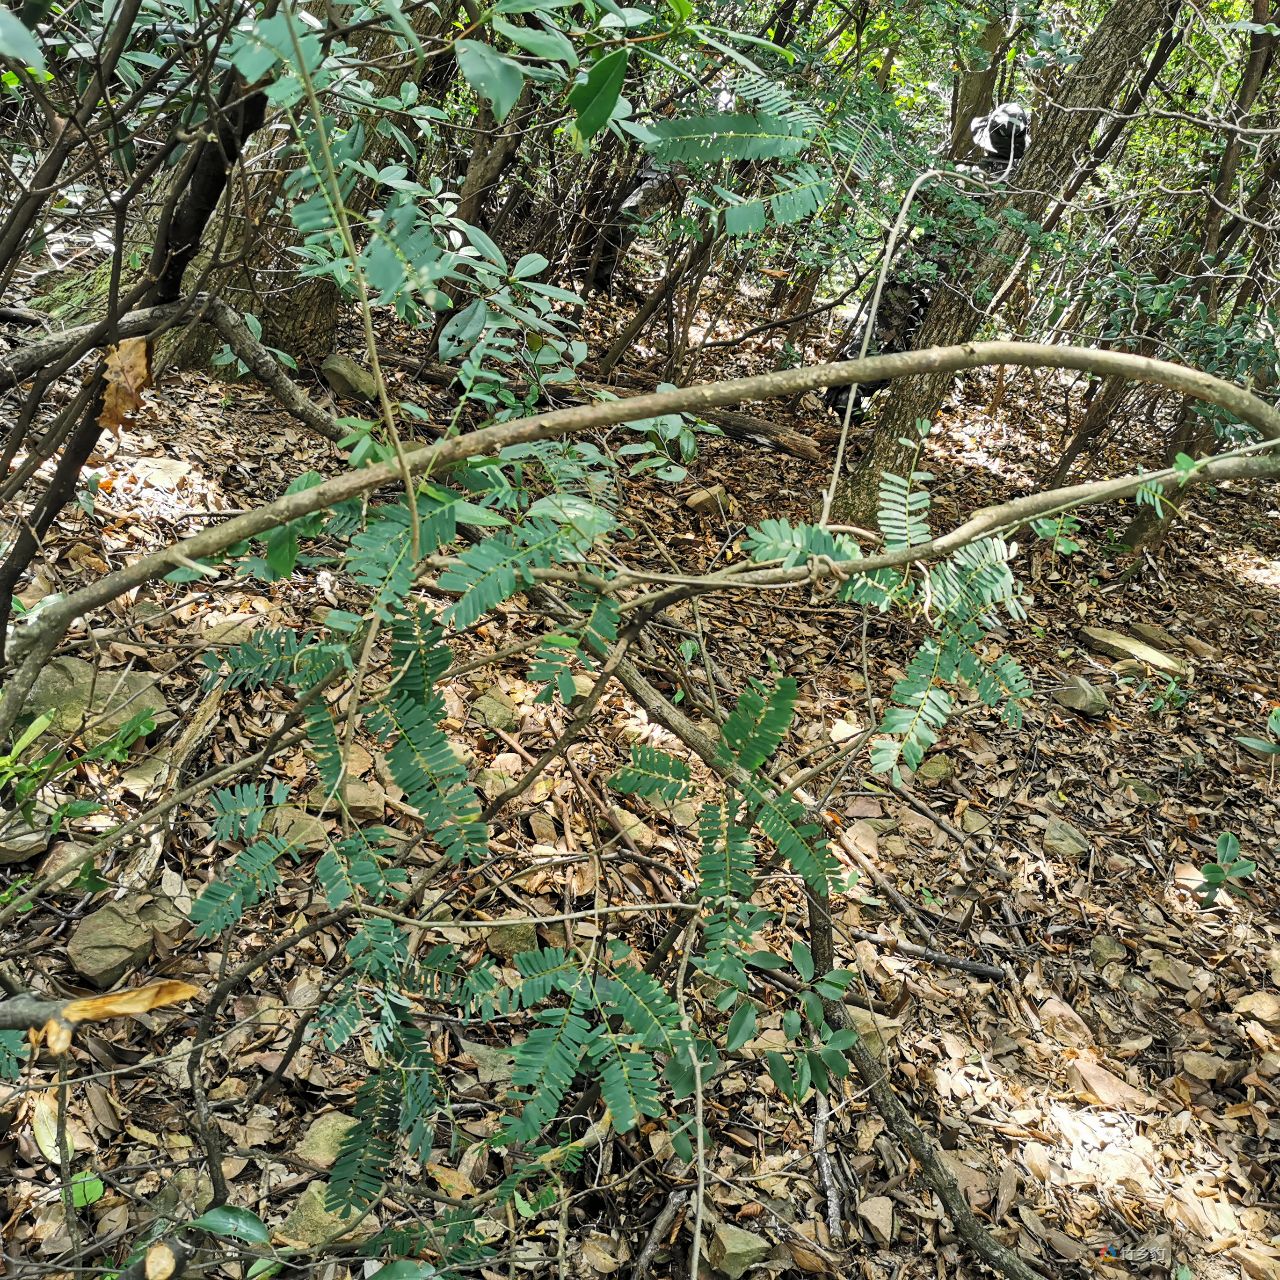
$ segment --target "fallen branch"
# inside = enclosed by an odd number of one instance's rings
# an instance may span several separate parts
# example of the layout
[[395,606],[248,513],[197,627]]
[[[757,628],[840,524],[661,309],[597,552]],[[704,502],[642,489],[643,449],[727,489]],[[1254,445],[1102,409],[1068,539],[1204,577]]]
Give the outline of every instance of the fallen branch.
[[210,295],[201,295],[126,313],[110,326],[101,320],[63,330],[0,357],[0,390],[15,386],[88,341],[86,353],[100,346],[109,333],[111,342],[147,335],[188,314],[209,323],[228,344],[234,353],[275,396],[287,412],[324,437],[335,442],[349,434],[334,417],[315,404],[287,374],[274,354],[253,336],[239,313],[226,302]]
[[192,308],[194,299],[185,299],[125,313],[111,327],[101,320],[65,329],[11,352],[0,355],[0,390],[17,385],[88,340],[90,350],[99,345],[103,337],[110,331],[112,341],[147,335],[162,325],[182,316]]
[[142,1013],[189,999],[199,994],[199,988],[184,982],[167,980],[141,987],[124,989],[101,996],[67,1000],[43,999],[26,991],[0,1001],[0,1030],[18,1030],[30,1032],[45,1040],[54,1053],[64,1053],[69,1046],[76,1026],[85,1022],[98,1022]]
[[[955,371],[995,364],[1089,370],[1157,383],[1228,410],[1270,440],[1280,440],[1280,412],[1248,391],[1207,374],[1162,361],[1120,352],[990,341],[784,371],[544,413],[423,446],[395,460],[349,472],[216,525],[117,570],[41,610],[30,624],[15,629],[12,652],[23,659],[17,674],[6,682],[0,705],[0,742],[11,730],[37,676],[67,628],[77,618],[189,561],[220,555],[232,545],[309,514],[415,476],[442,474],[470,458],[492,456],[508,446],[574,435],[605,426],[677,412],[701,412],[742,401],[789,396],[844,382],[892,379],[928,371]],[[734,576],[708,576],[700,589],[747,588],[793,584],[939,558],[989,533],[1050,513],[1127,497],[1155,481],[1177,481],[1177,472],[1165,471],[1073,486],[988,507],[945,535],[841,565],[821,562]],[[1280,456],[1233,456],[1200,463],[1193,478],[1199,482],[1280,474]]]

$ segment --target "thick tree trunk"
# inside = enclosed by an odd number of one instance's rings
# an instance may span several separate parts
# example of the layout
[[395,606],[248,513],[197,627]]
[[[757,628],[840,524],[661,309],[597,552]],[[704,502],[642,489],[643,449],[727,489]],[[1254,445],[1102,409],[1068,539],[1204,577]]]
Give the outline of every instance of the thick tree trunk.
[[950,152],[953,158],[962,159],[973,151],[969,127],[971,119],[990,112],[994,105],[994,93],[1000,65],[1000,58],[1012,36],[1007,34],[1008,20],[1002,16],[994,16],[987,22],[979,41],[979,47],[985,56],[985,65],[964,70],[957,78],[953,100],[953,116]]
[[[1221,277],[1215,268],[1222,247],[1226,213],[1232,207],[1243,153],[1242,133],[1232,130],[1220,161],[1215,186],[1205,207],[1197,247],[1169,270],[1169,276],[1201,277],[1192,294],[1204,301],[1207,314],[1214,317],[1219,310]],[[1273,17],[1271,0],[1253,0],[1253,20],[1260,29],[1253,34],[1233,106],[1232,120],[1242,126],[1256,101],[1274,52],[1275,38],[1265,30]],[[1115,410],[1124,401],[1125,383],[1112,377],[1093,401],[1055,476],[1056,483],[1065,483],[1073,459],[1104,433]],[[1173,506],[1166,505],[1158,516],[1151,507],[1142,507],[1125,536],[1125,544],[1135,548],[1162,539],[1173,514]],[[1194,453],[1212,441],[1199,442],[1189,406],[1184,406],[1178,427],[1167,444],[1165,462],[1167,466],[1179,452]],[[1148,325],[1138,351],[1146,355],[1154,354],[1163,325]]]
[[[1004,207],[1033,221],[1042,214],[1050,198],[1070,179],[1101,117],[1117,99],[1121,88],[1165,21],[1171,0],[1135,0],[1127,4],[1114,3],[1098,26],[1052,104],[1042,113],[1032,146],[1018,171],[1017,190]],[[899,473],[910,464],[911,454],[898,442],[900,437],[914,438],[917,419],[933,419],[953,379],[946,375],[926,375],[900,381],[892,390],[868,448],[854,470],[840,482],[833,511],[839,521],[865,524],[874,514],[881,474]],[[941,290],[925,319],[917,340],[919,347],[956,344],[970,340],[988,317],[966,298],[998,295],[1012,263],[1016,263],[1023,250],[1023,234],[1008,225],[998,236],[962,289]]]

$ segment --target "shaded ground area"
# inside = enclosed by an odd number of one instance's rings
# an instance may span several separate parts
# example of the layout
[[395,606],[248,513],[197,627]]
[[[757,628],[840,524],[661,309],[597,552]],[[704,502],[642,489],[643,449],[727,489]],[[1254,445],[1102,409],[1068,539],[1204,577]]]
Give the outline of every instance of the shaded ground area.
[[[1019,556],[1030,590],[1027,626],[992,637],[1020,660],[1040,693],[1015,731],[971,700],[905,792],[848,771],[824,802],[847,870],[859,880],[838,906],[840,962],[859,970],[862,1025],[887,1053],[896,1089],[931,1133],[976,1210],[1050,1273],[1215,1277],[1280,1275],[1280,903],[1273,864],[1280,831],[1274,777],[1235,737],[1258,736],[1280,694],[1280,528],[1272,492],[1241,489],[1197,496],[1156,559],[1137,567],[1107,554],[1108,513],[1083,513],[1080,554],[1065,559],[1032,542]],[[895,1277],[975,1275],[867,1101],[851,1086],[833,1104],[818,1161],[813,1099],[798,1108],[780,1099],[762,1054],[782,1044],[786,991],[762,982],[757,1032],[708,1095],[710,1236],[734,1224],[768,1246],[757,1273]],[[275,496],[302,471],[334,471],[333,456],[251,387],[171,379],[100,466],[94,515],[71,516],[27,602],[74,587],[217,516]],[[261,625],[314,626],[329,607],[361,608],[353,583],[321,564],[278,584],[168,584],[77,633],[73,652],[107,672],[149,673],[176,719],[148,756],[84,768],[75,785],[109,800],[78,836],[111,825],[176,784],[167,764],[178,755],[187,779],[256,748],[285,714],[284,696],[225,694],[210,708],[198,661]],[[483,875],[458,874],[446,901],[464,915],[564,914],[623,899],[683,897],[695,882],[698,848],[689,810],[622,809],[603,783],[637,738],[679,746],[615,691],[586,735],[501,817]],[[231,1196],[296,1239],[300,1196],[326,1169],[365,1063],[332,1060],[293,1033],[324,992],[345,936],[339,929],[300,941],[216,1026],[205,1062]],[[845,741],[869,726],[920,637],[909,626],[793,593],[760,599],[717,596],[672,612],[637,658],[653,680],[703,717],[731,702],[748,677],[785,669],[802,687],[793,752]],[[90,1213],[101,1240],[206,1195],[185,1058],[195,1030],[183,1012],[161,1011],[87,1039],[73,1051],[72,1160],[108,1182]],[[24,918],[12,939],[18,964],[44,972],[54,989],[83,990],[87,924],[108,907],[141,922],[131,970],[211,985],[233,956],[192,943],[178,917],[227,854],[199,802],[175,809],[167,837],[124,852],[100,870],[121,892],[66,893]],[[822,465],[731,440],[708,439],[680,486],[624,480],[623,511],[636,536],[619,550],[632,564],[700,571],[734,557],[743,527],[770,516],[805,522],[826,476]],[[661,1128],[612,1139],[565,1188],[567,1210],[531,1228],[504,1216],[490,1224],[505,1270],[628,1275],[667,1199],[691,1182]],[[565,708],[535,704],[526,657],[468,670],[468,661],[538,633],[542,623],[517,599],[454,644],[459,663],[444,685],[453,731],[487,796],[497,795],[565,728]],[[1022,379],[991,417],[992,381],[973,381],[930,445],[938,528],[965,511],[1024,492],[1043,471],[1061,434]],[[0,1104],[5,1236],[33,1260],[65,1247],[48,1079],[34,1078]],[[307,828],[306,853],[236,945],[259,947],[321,915],[313,865],[332,823],[313,815],[313,763],[297,748],[271,766]],[[432,1031],[464,1134],[486,1137],[509,1074],[501,1026]],[[478,1145],[403,1168],[406,1182],[381,1217],[430,1211],[430,1193],[464,1199],[503,1176],[500,1158]],[[598,920],[474,933],[447,926],[447,913],[423,917],[422,946],[445,940],[504,959],[536,941],[585,944],[604,936]],[[1261,867],[1249,893],[1201,905],[1199,870],[1228,831]],[[348,762],[364,782],[359,817],[414,829],[411,813],[368,742]],[[805,916],[797,884],[775,876],[758,893],[780,916],[769,941],[783,952]],[[1084,628],[1107,628],[1144,641],[1173,665],[1164,671],[1101,652]],[[689,1239],[677,1216],[649,1274],[684,1275]],[[894,942],[1004,970],[1002,981],[912,956]],[[716,375],[759,372],[759,351],[718,348]],[[392,393],[445,404],[447,393],[399,370]],[[713,1025],[715,989],[695,981],[687,999],[692,1018]],[[1095,693],[1079,711],[1049,695],[1076,675]],[[775,412],[830,438],[830,421],[800,405]],[[685,503],[695,490],[721,483],[726,501],[695,513]],[[662,930],[654,920],[622,931],[643,952]],[[845,1205],[844,1239],[830,1234],[832,1199]],[[1140,457],[1115,454],[1092,465],[1129,470]],[[687,662],[680,646],[702,637],[707,649]],[[18,879],[38,864],[19,858],[6,870]]]

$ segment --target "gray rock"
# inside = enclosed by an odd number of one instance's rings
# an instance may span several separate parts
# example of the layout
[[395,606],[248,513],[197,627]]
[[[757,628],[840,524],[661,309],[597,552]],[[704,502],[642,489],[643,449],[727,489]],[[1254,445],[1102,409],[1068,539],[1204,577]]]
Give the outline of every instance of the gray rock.
[[1110,705],[1108,696],[1104,691],[1078,675],[1065,676],[1063,684],[1051,691],[1052,698],[1061,705],[1076,711],[1087,718],[1095,719],[1104,717],[1107,713]]
[[481,1084],[500,1083],[510,1083],[513,1077],[514,1065],[514,1054],[507,1050],[496,1048],[459,1037],[459,1044],[462,1050],[475,1062],[478,1079]]
[[1043,840],[1043,846],[1046,853],[1068,859],[1078,858],[1089,852],[1091,847],[1085,836],[1069,823],[1057,816],[1048,820]]
[[87,846],[66,840],[62,840],[52,845],[39,868],[40,878],[62,872],[64,868],[68,868],[49,892],[57,894],[66,894],[72,891],[72,886],[80,873],[81,867],[77,863],[85,854]]
[[1090,945],[1090,957],[1095,969],[1101,972],[1108,964],[1125,960],[1128,955],[1128,951],[1120,940],[1109,935],[1101,934],[1094,937]]
[[695,491],[684,503],[688,509],[696,514],[707,516],[717,515],[727,511],[729,503],[725,487],[721,483]]
[[43,821],[43,815],[35,814],[37,825],[31,826],[17,809],[0,815],[0,866],[23,862],[44,852],[52,838],[52,823]]
[[73,967],[87,982],[101,990],[113,987],[149,954],[153,941],[153,928],[141,915],[140,904],[132,897],[105,905],[84,918],[75,928],[68,943],[67,956]]
[[865,1222],[877,1244],[885,1248],[892,1243],[895,1232],[895,1217],[893,1201],[885,1196],[865,1197],[858,1205],[859,1217]]
[[1121,981],[1121,989],[1130,994],[1154,1003],[1163,999],[1160,989],[1142,975],[1129,970]]
[[1184,677],[1190,674],[1190,667],[1186,662],[1137,638],[1104,628],[1082,627],[1081,633],[1090,648],[1097,652],[1122,660],[1133,660],[1172,676]]
[[321,366],[321,374],[336,396],[372,403],[378,400],[378,383],[372,372],[350,357],[336,353],[326,357]]
[[619,806],[612,806],[610,812],[612,818],[617,828],[632,845],[641,853],[647,853],[658,845],[659,837],[653,829],[637,816]]
[[[348,778],[341,785],[339,789],[351,818],[358,823],[375,823],[381,821],[385,813],[386,795],[381,787],[356,778]],[[328,802],[325,812],[332,816],[339,808],[337,795],[330,799],[328,787],[322,783],[312,789],[307,798],[307,809],[317,811]]]
[[915,778],[923,787],[931,788],[949,780],[954,776],[954,766],[950,757],[944,753],[936,753],[923,761],[915,774]]
[[477,772],[474,779],[475,785],[487,800],[491,801],[501,794],[517,781],[516,776],[497,769],[487,768]]
[[519,726],[521,719],[519,707],[503,692],[495,686],[477,698],[470,708],[472,717],[483,726],[493,730],[511,732]]
[[487,948],[493,955],[505,960],[511,960],[515,955],[535,950],[538,946],[536,927],[531,923],[520,921],[500,922],[487,931],[485,940]]
[[[359,1215],[354,1209],[342,1214],[331,1213],[325,1206],[327,1182],[319,1180],[308,1184],[289,1215],[279,1229],[280,1236],[291,1243],[307,1246],[319,1245],[339,1236],[345,1224]],[[348,1235],[342,1238],[360,1242],[370,1238],[381,1229],[376,1215],[371,1213],[353,1225]]]
[[731,1280],[737,1280],[751,1267],[764,1260],[771,1251],[772,1245],[764,1237],[728,1223],[721,1222],[717,1226],[708,1245],[708,1260],[715,1271]]
[[1168,652],[1184,647],[1183,642],[1166,629],[1156,624],[1140,622],[1130,623],[1130,630],[1142,640],[1160,650]]
[[360,1121],[349,1115],[336,1111],[323,1114],[310,1125],[296,1148],[295,1155],[313,1165],[328,1170],[336,1162],[345,1135],[353,1129],[359,1127]]
[[124,723],[142,711],[151,712],[156,718],[157,726],[173,723],[175,719],[158,689],[155,676],[140,672],[97,671],[91,663],[78,658],[60,657],[48,663],[37,678],[24,709],[24,716],[30,720],[48,712],[52,717],[49,731],[62,738],[81,733],[87,745],[94,746],[112,737]]
[[316,851],[327,849],[329,841],[326,823],[318,817],[294,806],[283,806],[269,815],[267,824],[272,832],[283,839],[294,848]]

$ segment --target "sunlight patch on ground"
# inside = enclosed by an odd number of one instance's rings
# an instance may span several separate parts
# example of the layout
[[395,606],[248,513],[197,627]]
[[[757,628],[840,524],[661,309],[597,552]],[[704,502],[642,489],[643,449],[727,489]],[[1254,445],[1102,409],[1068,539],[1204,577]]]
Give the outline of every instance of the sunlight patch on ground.
[[1263,556],[1254,548],[1246,544],[1224,559],[1224,567],[1241,581],[1250,583],[1270,591],[1280,591],[1280,562]]

